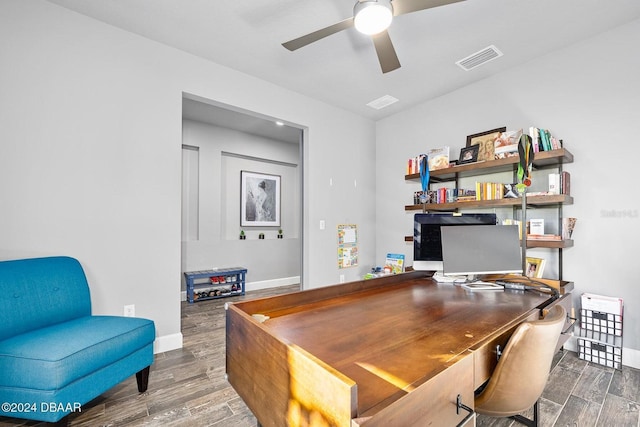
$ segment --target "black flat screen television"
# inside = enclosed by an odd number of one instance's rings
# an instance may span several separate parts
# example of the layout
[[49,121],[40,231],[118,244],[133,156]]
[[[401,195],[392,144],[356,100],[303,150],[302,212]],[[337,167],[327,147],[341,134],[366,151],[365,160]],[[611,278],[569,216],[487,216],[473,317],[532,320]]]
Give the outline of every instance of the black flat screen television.
[[440,226],[447,226],[497,225],[497,218],[496,214],[488,213],[418,213],[414,215],[414,230],[413,241],[414,245],[413,270],[443,272],[443,263],[441,233]]

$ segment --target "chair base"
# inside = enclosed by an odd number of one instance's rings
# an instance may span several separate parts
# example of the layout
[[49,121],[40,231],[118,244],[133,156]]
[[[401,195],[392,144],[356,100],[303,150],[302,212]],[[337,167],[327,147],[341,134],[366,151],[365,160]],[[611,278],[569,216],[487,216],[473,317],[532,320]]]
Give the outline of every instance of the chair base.
[[537,400],[533,407],[533,419],[529,419],[521,415],[515,415],[508,418],[510,418],[516,420],[516,421],[529,427],[538,427],[539,411],[538,405],[538,401]]
[[136,373],[136,377],[138,390],[141,394],[147,390],[149,377],[150,366],[148,366]]

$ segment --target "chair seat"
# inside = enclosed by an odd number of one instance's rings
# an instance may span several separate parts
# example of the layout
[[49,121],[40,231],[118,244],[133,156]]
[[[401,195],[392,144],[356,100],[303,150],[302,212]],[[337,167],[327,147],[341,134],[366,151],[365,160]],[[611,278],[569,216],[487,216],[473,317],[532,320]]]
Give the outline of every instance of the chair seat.
[[152,343],[155,338],[155,327],[153,322],[147,319],[111,316],[87,316],[18,335],[0,342],[0,370],[3,374],[0,378],[0,387],[9,387],[45,390],[57,390],[62,388],[76,380],[103,368]]

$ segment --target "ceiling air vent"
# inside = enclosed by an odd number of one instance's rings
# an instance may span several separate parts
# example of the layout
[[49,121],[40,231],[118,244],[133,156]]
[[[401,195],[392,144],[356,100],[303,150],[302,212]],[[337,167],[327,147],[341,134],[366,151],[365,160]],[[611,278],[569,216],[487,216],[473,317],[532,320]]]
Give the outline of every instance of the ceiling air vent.
[[493,44],[471,55],[456,62],[456,64],[466,71],[469,71],[492,60],[497,58],[503,56],[503,53],[498,50]]
[[389,95],[384,95],[386,96],[381,97],[366,104],[368,106],[375,109],[379,110],[399,101],[398,99],[394,97]]

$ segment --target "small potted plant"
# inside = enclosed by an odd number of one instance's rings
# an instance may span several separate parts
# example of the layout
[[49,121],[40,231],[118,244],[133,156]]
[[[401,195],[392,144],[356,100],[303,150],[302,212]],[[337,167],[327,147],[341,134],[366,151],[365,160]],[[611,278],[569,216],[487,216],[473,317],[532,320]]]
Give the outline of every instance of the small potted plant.
[[280,239],[284,238],[283,237],[283,231],[284,230],[280,229],[279,228],[277,238]]
[[264,233],[260,233],[259,235],[259,239],[264,239],[265,237]]
[[242,230],[241,229],[239,237],[241,241],[246,239],[246,236],[244,230]]

